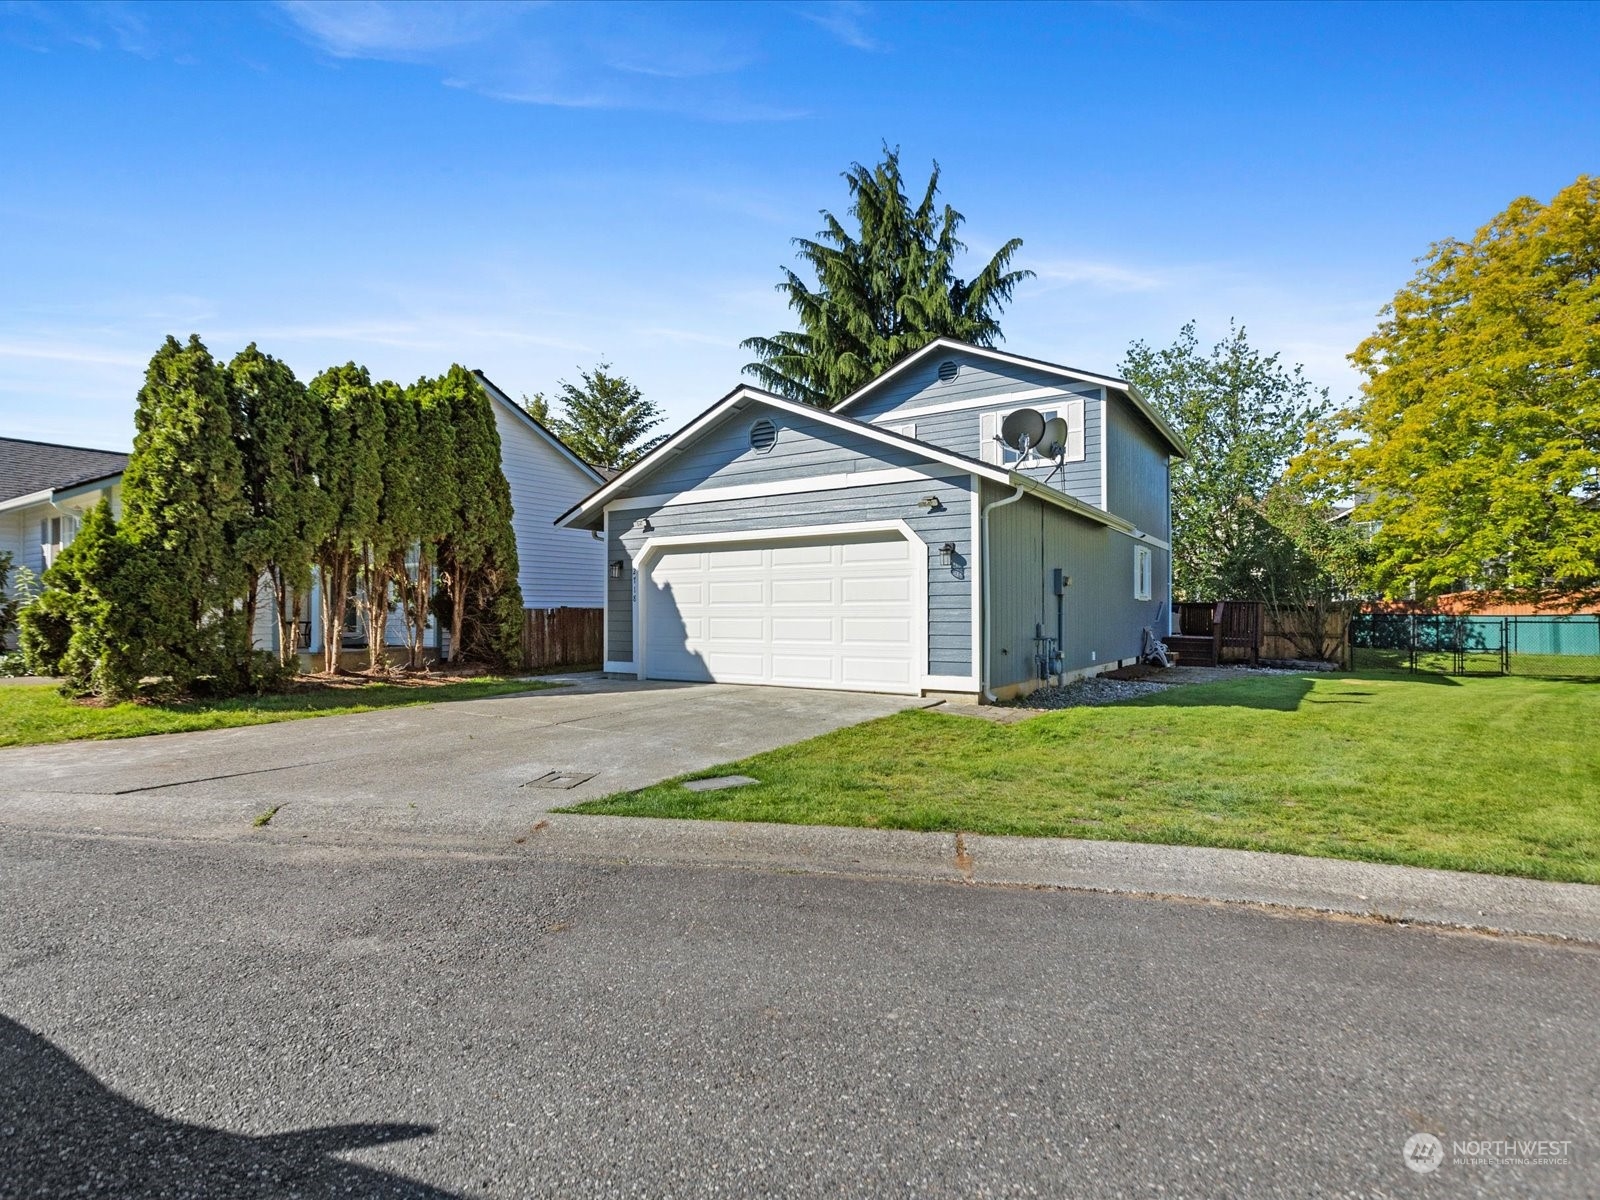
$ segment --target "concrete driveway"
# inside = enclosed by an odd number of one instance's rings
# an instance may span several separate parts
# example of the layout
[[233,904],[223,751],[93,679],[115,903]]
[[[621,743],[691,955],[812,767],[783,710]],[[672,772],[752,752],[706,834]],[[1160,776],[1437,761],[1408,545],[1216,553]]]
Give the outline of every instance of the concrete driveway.
[[[750,755],[928,702],[908,697],[718,685],[643,683],[578,676],[573,686],[514,696],[224,730],[0,750],[0,824],[48,829],[234,837],[274,805],[273,832],[335,832],[397,838],[524,832],[545,811]],[[534,783],[552,773],[567,776],[549,787]]]

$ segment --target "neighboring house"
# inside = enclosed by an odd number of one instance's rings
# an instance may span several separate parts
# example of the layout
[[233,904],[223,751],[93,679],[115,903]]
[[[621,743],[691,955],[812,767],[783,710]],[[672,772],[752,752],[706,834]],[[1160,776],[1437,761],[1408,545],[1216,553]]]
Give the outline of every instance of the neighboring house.
[[[510,487],[524,606],[535,609],[572,608],[600,609],[604,599],[604,544],[588,534],[555,527],[552,519],[606,479],[481,373],[475,372],[490,398],[502,447],[502,467]],[[0,439],[0,550],[13,550],[16,565],[42,571],[76,532],[81,517],[105,492],[111,495],[115,514],[120,516],[121,473],[128,459],[125,454]],[[263,589],[255,630],[257,646],[274,649],[279,638],[269,589]],[[322,646],[321,622],[315,594],[303,612],[311,618],[305,637],[305,648],[313,652]],[[346,644],[367,644],[365,617],[352,609],[341,635]],[[386,644],[404,645],[403,618],[397,612],[386,630]]]
[[[120,515],[120,480],[128,456],[123,453],[0,437],[0,553],[11,553],[13,573],[21,567],[39,576],[74,537],[85,514],[109,494],[115,515]],[[6,579],[8,595],[13,580]]]
[[[602,532],[607,544],[606,668],[640,677],[910,693],[1022,694],[1051,678],[1089,674],[1137,659],[1144,628],[1167,632],[1170,589],[1170,462],[1187,451],[1181,439],[1128,382],[942,338],[906,358],[828,412],[745,386],[735,389],[646,457],[558,518],[565,527]],[[1066,419],[1069,431],[1065,462],[1022,461],[996,437],[1006,414],[1023,406]]]

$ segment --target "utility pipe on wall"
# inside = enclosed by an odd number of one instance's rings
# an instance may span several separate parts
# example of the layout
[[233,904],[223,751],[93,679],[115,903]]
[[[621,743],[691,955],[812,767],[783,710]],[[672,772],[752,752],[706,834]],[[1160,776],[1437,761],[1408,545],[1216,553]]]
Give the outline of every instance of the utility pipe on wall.
[[982,645],[981,653],[982,697],[992,704],[998,699],[991,687],[992,665],[992,580],[989,518],[993,510],[1014,503],[1022,498],[1025,492],[1025,486],[1019,483],[1013,495],[993,502],[982,509],[980,522],[982,543],[981,556],[983,579]]

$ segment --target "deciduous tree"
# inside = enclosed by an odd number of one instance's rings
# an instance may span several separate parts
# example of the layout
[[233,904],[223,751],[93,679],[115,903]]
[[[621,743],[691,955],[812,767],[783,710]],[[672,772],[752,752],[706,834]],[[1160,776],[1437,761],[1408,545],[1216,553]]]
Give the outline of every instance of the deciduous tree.
[[1447,239],[1430,247],[1416,275],[1385,310],[1378,328],[1351,356],[1365,376],[1361,401],[1339,413],[1306,461],[1308,469],[1360,499],[1355,518],[1375,524],[1376,580],[1388,595],[1425,597],[1461,588],[1575,602],[1600,595],[1600,178],[1583,176],[1545,204],[1524,196],[1467,240]]
[[757,356],[744,370],[771,391],[823,407],[845,397],[903,357],[942,335],[987,347],[1002,339],[998,317],[1017,285],[1033,272],[1010,268],[1022,240],[1012,237],[969,279],[957,275],[958,260],[966,248],[957,235],[964,215],[937,201],[940,172],[937,162],[915,208],[906,194],[897,150],[884,147],[884,160],[870,168],[856,162],[844,175],[851,198],[848,214],[854,229],[825,209],[821,213],[825,227],[813,238],[795,238],[800,258],[815,277],[811,282],[788,268],[780,285],[801,328],[746,340],[741,346]]
[[1187,440],[1191,455],[1172,466],[1174,594],[1177,600],[1260,598],[1257,569],[1262,557],[1261,504],[1281,478],[1291,457],[1301,449],[1312,422],[1327,411],[1327,392],[1312,385],[1301,366],[1286,367],[1278,354],[1265,354],[1251,346],[1243,327],[1231,327],[1229,335],[1207,351],[1200,347],[1193,322],[1189,322],[1171,346],[1157,350],[1138,340],[1130,346],[1121,370]]

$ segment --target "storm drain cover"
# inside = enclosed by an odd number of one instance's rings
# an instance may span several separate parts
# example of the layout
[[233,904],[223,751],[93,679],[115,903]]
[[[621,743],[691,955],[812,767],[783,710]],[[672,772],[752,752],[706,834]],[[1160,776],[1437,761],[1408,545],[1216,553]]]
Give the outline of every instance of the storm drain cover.
[[717,777],[688,781],[683,784],[685,789],[697,792],[716,790],[745,786],[759,783],[757,779],[743,775],[732,775],[723,777]]
[[569,790],[595,777],[595,773],[588,773],[565,771],[551,771],[522,785],[527,787],[562,790]]

